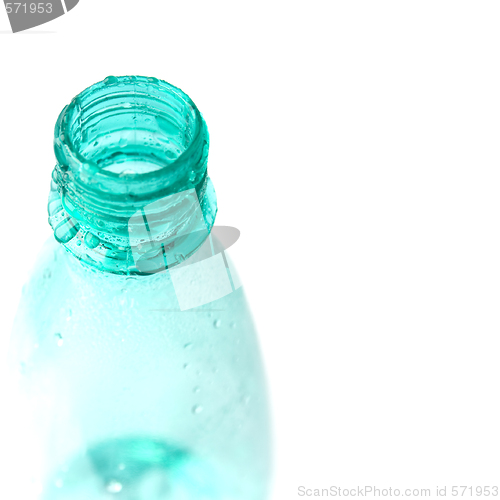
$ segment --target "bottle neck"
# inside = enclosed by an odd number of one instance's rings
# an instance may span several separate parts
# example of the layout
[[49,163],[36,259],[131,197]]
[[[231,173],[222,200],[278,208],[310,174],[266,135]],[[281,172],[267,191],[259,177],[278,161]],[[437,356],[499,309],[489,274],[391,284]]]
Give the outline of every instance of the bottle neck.
[[207,237],[213,225],[216,213],[215,191],[207,174],[209,138],[205,122],[191,99],[181,91],[165,82],[145,77],[109,77],[80,93],[61,113],[56,124],[54,146],[57,162],[53,173],[48,207],[49,219],[56,239],[78,259],[101,270],[118,274],[149,274],[164,270],[181,262],[194,253]]

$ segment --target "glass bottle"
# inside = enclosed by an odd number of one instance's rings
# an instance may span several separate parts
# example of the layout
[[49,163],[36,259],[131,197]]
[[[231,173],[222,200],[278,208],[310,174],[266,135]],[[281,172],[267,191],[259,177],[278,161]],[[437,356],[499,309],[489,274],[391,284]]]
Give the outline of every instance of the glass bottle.
[[8,364],[11,381],[9,412],[15,424],[9,430],[11,446],[9,480],[28,498],[47,500],[91,500],[116,498],[122,500],[261,500],[267,497],[269,478],[269,435],[266,390],[256,334],[239,280],[225,252],[227,233],[218,239],[212,230],[216,212],[215,192],[207,174],[208,134],[204,120],[191,99],[179,89],[152,77],[109,77],[80,93],[61,113],[56,125],[54,146],[57,162],[53,173],[49,201],[49,220],[55,235],[44,246],[28,284],[24,288],[9,347]]

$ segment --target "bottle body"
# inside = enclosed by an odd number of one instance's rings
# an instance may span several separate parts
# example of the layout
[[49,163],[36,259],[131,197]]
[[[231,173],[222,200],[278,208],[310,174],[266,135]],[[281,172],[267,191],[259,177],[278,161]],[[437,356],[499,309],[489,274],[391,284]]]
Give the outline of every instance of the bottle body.
[[[15,407],[28,418],[20,431],[24,436],[24,456],[30,456],[27,472],[40,500],[106,499],[115,494],[126,500],[186,499],[209,500],[263,500],[267,494],[269,470],[269,437],[266,392],[257,339],[242,288],[237,288],[213,301],[185,309],[180,306],[179,291],[169,269],[146,276],[127,276],[108,273],[85,266],[52,239],[45,246],[31,280],[25,289],[10,342],[9,367],[18,388]],[[205,258],[205,274],[212,275]]]

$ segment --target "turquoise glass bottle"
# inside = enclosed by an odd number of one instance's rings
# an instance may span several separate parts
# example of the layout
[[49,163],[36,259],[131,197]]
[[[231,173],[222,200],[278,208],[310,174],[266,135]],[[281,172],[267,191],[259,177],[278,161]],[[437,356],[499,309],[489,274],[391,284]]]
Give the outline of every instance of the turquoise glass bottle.
[[12,476],[22,477],[26,498],[45,500],[87,500],[116,498],[126,500],[262,500],[267,498],[269,479],[269,428],[265,384],[256,334],[238,277],[224,250],[228,244],[212,230],[216,213],[215,191],[207,174],[208,134],[204,120],[191,99],[179,89],[155,78],[133,77],[109,77],[83,91],[61,112],[55,128],[55,166],[49,198],[49,220],[55,235],[44,246],[30,280],[25,287],[10,342],[8,358],[12,385],[10,408],[17,424],[12,430],[20,459],[10,464]]

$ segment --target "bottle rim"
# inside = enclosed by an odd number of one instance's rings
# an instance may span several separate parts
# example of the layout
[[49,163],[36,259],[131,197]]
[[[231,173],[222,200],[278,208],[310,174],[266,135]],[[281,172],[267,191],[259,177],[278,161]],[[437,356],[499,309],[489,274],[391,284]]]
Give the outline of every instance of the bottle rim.
[[171,172],[188,157],[194,153],[201,136],[208,134],[205,122],[197,107],[190,97],[179,88],[172,85],[165,81],[153,77],[133,76],[122,76],[118,77],[108,76],[107,78],[88,87],[72,99],[71,103],[62,110],[56,123],[54,134],[54,142],[56,157],[59,161],[58,149],[63,149],[65,160],[81,169],[86,169],[89,175],[102,175],[117,179],[124,176],[121,173],[103,169],[95,162],[85,157],[79,148],[75,144],[74,131],[68,118],[74,113],[77,117],[80,112],[78,108],[92,103],[97,92],[105,91],[107,96],[112,96],[113,89],[117,89],[125,85],[145,85],[158,92],[158,96],[174,96],[191,108],[195,118],[194,123],[195,133],[188,145],[176,159],[159,169],[135,174],[135,178],[142,181],[160,176],[166,168]]

